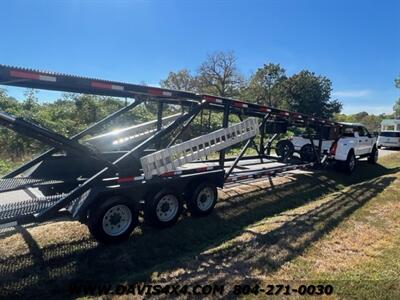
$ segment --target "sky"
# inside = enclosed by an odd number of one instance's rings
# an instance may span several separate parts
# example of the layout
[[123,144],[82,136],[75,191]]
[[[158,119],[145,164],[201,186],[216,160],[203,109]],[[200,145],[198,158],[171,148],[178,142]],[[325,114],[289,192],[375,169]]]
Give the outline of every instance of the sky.
[[[332,97],[343,101],[343,113],[356,113],[364,110],[370,113],[390,113],[395,100],[400,97],[400,90],[394,87],[394,78],[400,76],[400,1],[342,0],[329,1],[313,0],[47,0],[26,1],[18,0],[1,0],[0,5],[0,64],[10,65],[118,81],[156,85],[171,72],[186,68],[194,72],[209,53],[217,51],[234,51],[239,69],[246,76],[250,75],[265,63],[279,63],[291,75],[305,69],[330,78],[333,85]],[[39,92],[38,97],[44,101],[52,101],[60,95],[54,92]],[[7,87],[9,94],[21,98],[23,94],[23,89]]]

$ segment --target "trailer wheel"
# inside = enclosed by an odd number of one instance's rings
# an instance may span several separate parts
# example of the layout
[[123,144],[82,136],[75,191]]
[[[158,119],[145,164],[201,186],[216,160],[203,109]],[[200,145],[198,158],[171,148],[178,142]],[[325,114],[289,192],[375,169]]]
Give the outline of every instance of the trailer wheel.
[[209,182],[203,182],[198,185],[187,201],[186,200],[188,209],[193,216],[204,216],[210,214],[214,208],[216,204],[218,197],[217,188],[213,183]]
[[145,203],[144,212],[145,221],[149,224],[155,227],[160,228],[164,228],[169,227],[175,224],[179,218],[182,211],[182,202],[181,198],[179,194],[171,190],[163,190],[158,193],[152,196],[148,197]]
[[378,150],[376,147],[377,146],[374,146],[371,153],[370,154],[368,158],[368,162],[371,164],[376,164],[378,160],[379,151]]
[[138,223],[138,210],[136,204],[120,196],[113,196],[90,209],[89,213],[88,224],[87,224],[90,232],[99,242],[110,243],[119,242],[128,239],[131,233]]
[[294,147],[291,141],[287,140],[280,140],[276,145],[276,153],[280,160],[284,161],[290,159],[293,155],[294,151]]

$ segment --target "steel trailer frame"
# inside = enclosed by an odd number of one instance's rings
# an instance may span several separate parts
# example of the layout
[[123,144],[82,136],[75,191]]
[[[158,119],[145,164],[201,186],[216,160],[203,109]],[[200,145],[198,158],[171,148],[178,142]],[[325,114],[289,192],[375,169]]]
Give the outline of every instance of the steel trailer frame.
[[[15,207],[0,205],[0,223],[4,226],[37,222],[51,219],[68,210],[72,217],[85,222],[88,208],[98,200],[98,195],[119,193],[123,194],[133,190],[144,197],[148,189],[161,186],[175,186],[177,181],[189,185],[194,179],[197,183],[202,178],[212,178],[216,186],[223,187],[224,183],[266,176],[273,176],[280,172],[320,165],[327,159],[328,152],[321,158],[317,148],[321,148],[323,137],[322,133],[326,129],[332,129],[336,132],[340,131],[341,124],[317,117],[224,97],[111,81],[53,73],[0,65],[0,85],[7,85],[21,87],[117,97],[133,98],[134,101],[70,138],[65,137],[31,122],[0,112],[0,125],[43,142],[54,147],[3,177],[0,181],[0,194],[3,186],[11,185],[14,189],[36,186],[52,186],[58,184],[64,185],[66,181],[58,182],[53,180],[35,181],[18,178],[25,172],[50,158],[60,151],[66,151],[68,156],[77,154],[97,166],[96,171],[86,178],[72,179],[72,183],[67,183],[73,188],[67,192],[46,197],[46,205],[41,202],[41,209],[33,209],[26,214],[11,213]],[[228,128],[230,115],[237,115],[242,120],[243,116],[261,118],[259,146],[253,137],[249,138],[235,159],[225,158],[226,148],[220,151],[218,160],[202,160],[201,163],[214,164],[210,166],[194,168],[189,170],[178,170],[155,176],[151,180],[147,180],[140,174],[133,174],[131,169],[124,167],[126,163],[142,157],[146,148],[153,144],[160,145],[161,139],[181,127],[177,134],[173,136],[167,146],[172,146],[193,121],[199,113],[205,110],[223,112],[222,128]],[[77,142],[80,138],[93,133],[104,125],[146,101],[157,102],[157,112],[156,133],[120,155],[111,159]],[[256,158],[262,163],[266,160],[277,157],[271,157],[272,144],[279,134],[267,131],[267,125],[273,125],[278,123],[307,128],[316,160],[312,162],[288,165],[268,169],[264,168],[257,172],[240,172],[233,174],[240,162]],[[182,105],[182,115],[166,127],[162,129],[162,117],[164,104]],[[319,146],[315,144],[308,128],[312,128],[319,133]],[[251,145],[257,150],[257,156],[244,157],[245,152]],[[8,207],[5,218],[1,211]],[[224,170],[225,164],[230,163],[228,170]],[[273,134],[267,141],[266,134]]]

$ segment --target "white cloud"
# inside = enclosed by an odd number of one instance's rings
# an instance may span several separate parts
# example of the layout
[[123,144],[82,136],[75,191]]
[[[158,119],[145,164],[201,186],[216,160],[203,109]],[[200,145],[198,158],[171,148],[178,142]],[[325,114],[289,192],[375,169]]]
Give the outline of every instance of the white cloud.
[[333,96],[338,97],[349,97],[358,98],[367,96],[371,95],[371,90],[365,89],[361,89],[363,90],[351,90],[333,91],[332,94]]

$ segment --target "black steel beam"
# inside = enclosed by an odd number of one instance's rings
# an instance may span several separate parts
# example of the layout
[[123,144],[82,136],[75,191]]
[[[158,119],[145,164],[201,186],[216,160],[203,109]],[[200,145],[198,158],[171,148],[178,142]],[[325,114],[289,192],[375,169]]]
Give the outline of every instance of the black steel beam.
[[254,138],[250,138],[246,143],[239,154],[236,158],[234,162],[225,175],[225,180],[229,177],[232,172],[237,165],[239,161],[243,156],[246,151],[252,142]]
[[[167,146],[167,148],[172,146],[176,141],[184,132],[197,116],[198,116],[199,112],[198,112],[192,116],[183,126],[182,128],[175,137],[172,138],[172,139]],[[201,111],[203,111],[202,109]]]
[[[229,101],[224,104],[224,110],[223,115],[222,126],[223,128],[227,128],[229,124],[230,105]],[[221,150],[220,153],[219,164],[221,168],[224,168],[225,154],[225,150]]]

